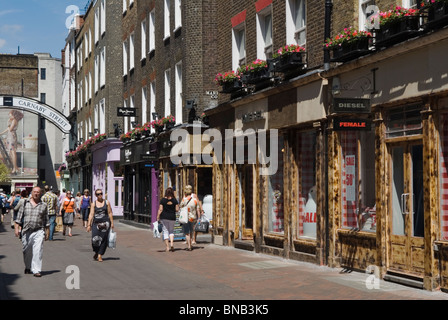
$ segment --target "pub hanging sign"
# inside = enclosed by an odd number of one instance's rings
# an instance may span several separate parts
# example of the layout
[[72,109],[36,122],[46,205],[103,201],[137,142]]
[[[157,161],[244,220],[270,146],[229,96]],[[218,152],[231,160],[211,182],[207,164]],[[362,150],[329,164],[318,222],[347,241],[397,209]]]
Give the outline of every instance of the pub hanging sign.
[[333,104],[333,112],[336,113],[370,113],[371,111],[371,104],[370,99],[363,99],[341,98],[335,98]]
[[335,131],[357,130],[358,131],[367,131],[371,130],[371,120],[367,119],[334,119],[334,125],[333,127]]

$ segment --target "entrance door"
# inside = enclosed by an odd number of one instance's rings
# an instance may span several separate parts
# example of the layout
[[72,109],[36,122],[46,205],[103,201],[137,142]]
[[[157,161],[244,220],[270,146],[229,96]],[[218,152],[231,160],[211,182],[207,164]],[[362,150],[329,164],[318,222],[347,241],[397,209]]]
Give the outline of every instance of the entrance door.
[[254,201],[253,192],[254,191],[253,184],[253,166],[249,165],[244,166],[240,166],[239,169],[239,216],[240,220],[239,223],[242,232],[241,237],[244,240],[253,239],[253,199]]
[[390,145],[391,177],[391,215],[389,215],[391,226],[391,237],[389,267],[394,270],[422,275],[424,271],[424,233],[423,188],[423,147],[421,143],[414,143],[406,142],[404,143],[394,144]]

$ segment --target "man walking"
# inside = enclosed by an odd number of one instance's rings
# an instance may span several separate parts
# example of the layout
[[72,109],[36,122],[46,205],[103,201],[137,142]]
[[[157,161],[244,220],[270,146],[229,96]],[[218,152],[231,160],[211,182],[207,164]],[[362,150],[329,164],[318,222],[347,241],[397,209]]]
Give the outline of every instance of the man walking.
[[47,237],[49,241],[53,241],[53,237],[56,226],[56,218],[57,208],[58,198],[56,194],[55,195],[47,184],[44,188],[45,192],[41,199],[47,206],[48,215],[49,219],[49,235],[48,233],[48,229],[46,229],[47,234],[46,235],[46,239]]
[[22,236],[23,254],[25,265],[25,274],[29,274],[33,273],[35,277],[41,277],[43,246],[45,235],[44,228],[48,227],[48,221],[47,204],[41,201],[41,187],[34,187],[32,191],[31,198],[26,200],[24,204],[19,211],[15,223],[15,234],[17,238],[19,235],[19,227],[22,227]]

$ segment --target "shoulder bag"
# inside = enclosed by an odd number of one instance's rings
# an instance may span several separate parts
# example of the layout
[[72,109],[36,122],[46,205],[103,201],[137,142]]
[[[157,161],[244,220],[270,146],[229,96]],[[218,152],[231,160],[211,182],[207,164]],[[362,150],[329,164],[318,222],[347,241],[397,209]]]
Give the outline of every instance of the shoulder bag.
[[186,205],[184,206],[180,209],[179,218],[179,223],[183,224],[187,224],[189,220],[188,207],[187,207],[192,198],[190,196],[190,198]]

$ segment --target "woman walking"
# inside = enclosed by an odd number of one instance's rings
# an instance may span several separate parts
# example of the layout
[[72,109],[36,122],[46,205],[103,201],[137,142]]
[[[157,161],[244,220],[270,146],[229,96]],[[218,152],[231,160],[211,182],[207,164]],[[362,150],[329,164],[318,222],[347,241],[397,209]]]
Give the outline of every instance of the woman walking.
[[201,216],[200,208],[199,206],[199,202],[196,198],[192,196],[192,186],[187,185],[184,190],[185,195],[180,204],[180,208],[187,207],[188,211],[189,221],[187,224],[183,224],[183,231],[186,237],[187,249],[188,251],[192,251],[192,238],[194,231],[194,227],[196,222]]
[[68,234],[71,238],[72,236],[72,228],[74,223],[75,209],[75,200],[72,196],[71,191],[67,191],[65,197],[61,203],[61,205],[59,215],[62,216],[63,224],[63,235],[66,235],[66,230],[68,227]]
[[92,230],[92,248],[95,253],[93,259],[101,262],[103,261],[102,257],[105,253],[108,246],[108,241],[110,229],[114,227],[112,210],[109,202],[103,198],[103,192],[101,189],[97,189],[95,193],[97,199],[91,207],[90,213],[87,226],[87,231]]
[[80,210],[81,206],[81,202],[82,198],[81,193],[78,191],[75,198],[76,218],[81,219]]
[[174,228],[176,220],[176,214],[179,210],[179,204],[176,198],[175,199],[173,188],[168,187],[165,192],[164,198],[161,199],[157,218],[158,222],[163,224],[162,238],[165,242],[166,246],[166,252],[170,251],[174,253]]
[[81,215],[83,220],[83,224],[86,229],[88,225],[88,220],[90,211],[91,199],[90,194],[88,189],[85,189],[81,200]]

